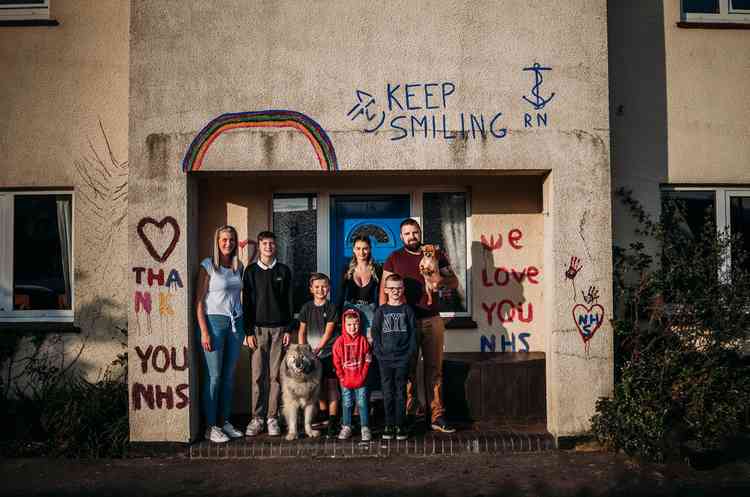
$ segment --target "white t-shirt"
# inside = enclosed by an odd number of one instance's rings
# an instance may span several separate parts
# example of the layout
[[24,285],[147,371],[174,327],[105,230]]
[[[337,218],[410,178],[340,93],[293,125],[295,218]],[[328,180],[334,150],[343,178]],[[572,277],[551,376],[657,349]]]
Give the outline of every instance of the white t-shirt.
[[211,258],[205,258],[200,264],[206,271],[209,277],[209,283],[208,290],[204,299],[205,311],[207,315],[221,315],[229,317],[233,320],[242,315],[241,295],[242,285],[242,264],[236,272],[231,269],[220,266],[217,271],[214,267]]

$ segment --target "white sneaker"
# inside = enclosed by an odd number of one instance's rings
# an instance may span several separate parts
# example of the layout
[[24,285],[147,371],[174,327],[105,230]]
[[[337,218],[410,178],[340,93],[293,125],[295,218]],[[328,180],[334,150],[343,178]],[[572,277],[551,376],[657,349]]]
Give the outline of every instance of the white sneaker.
[[338,435],[338,439],[342,440],[346,440],[350,438],[352,435],[352,429],[351,427],[347,425],[343,425]]
[[368,442],[372,440],[372,436],[369,427],[365,426],[361,428],[361,441],[364,442]]
[[281,431],[278,422],[279,421],[275,418],[268,418],[267,421],[268,435],[271,436],[277,436],[281,435]]
[[262,432],[264,428],[264,423],[262,418],[253,418],[248,425],[246,429],[245,435],[251,437],[256,436]]
[[242,432],[236,429],[231,423],[227,421],[224,424],[221,429],[228,437],[233,438],[239,438],[243,436]]
[[217,426],[212,426],[207,428],[205,434],[205,438],[215,443],[225,443],[230,440],[228,436]]

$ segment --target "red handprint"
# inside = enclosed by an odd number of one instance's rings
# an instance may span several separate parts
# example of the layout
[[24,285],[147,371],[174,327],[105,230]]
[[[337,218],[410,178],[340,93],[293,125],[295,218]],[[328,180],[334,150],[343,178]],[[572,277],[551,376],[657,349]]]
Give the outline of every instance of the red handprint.
[[578,273],[583,267],[580,261],[577,257],[573,256],[572,255],[569,266],[565,273],[566,279],[574,280]]

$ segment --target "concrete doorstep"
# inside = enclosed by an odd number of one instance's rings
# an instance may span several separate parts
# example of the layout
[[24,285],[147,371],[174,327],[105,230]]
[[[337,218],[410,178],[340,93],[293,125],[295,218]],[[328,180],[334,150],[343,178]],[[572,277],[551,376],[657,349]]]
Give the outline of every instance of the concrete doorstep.
[[253,438],[243,438],[220,444],[210,442],[205,440],[192,444],[189,448],[189,458],[194,459],[245,459],[268,458],[344,458],[406,456],[455,456],[467,454],[533,452],[541,452],[555,449],[553,437],[547,433],[477,432],[458,432],[453,434],[428,434],[421,436],[414,436],[404,441],[392,440],[380,440],[379,434],[375,434],[375,440],[368,442],[360,442],[358,434],[347,440],[330,439],[321,437],[316,439],[306,438],[294,441],[287,441],[280,437],[261,436]]

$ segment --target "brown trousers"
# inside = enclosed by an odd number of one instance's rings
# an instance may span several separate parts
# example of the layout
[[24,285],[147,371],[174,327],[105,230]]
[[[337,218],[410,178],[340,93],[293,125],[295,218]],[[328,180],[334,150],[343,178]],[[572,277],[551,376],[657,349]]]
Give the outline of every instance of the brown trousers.
[[[444,339],[445,328],[441,317],[436,316],[417,321],[417,348],[421,350],[424,363],[424,389],[426,403],[430,405],[431,414],[430,418],[431,422],[444,415],[445,411],[442,393],[442,370]],[[407,413],[414,414],[418,403],[416,387],[417,369],[417,360],[413,360],[410,369],[409,380],[407,384],[407,400],[406,407]]]
[[257,347],[251,352],[252,401],[251,410],[254,418],[278,418],[279,404],[281,392],[279,377],[280,367],[283,356],[283,335],[287,331],[287,327],[256,327],[255,332]]

